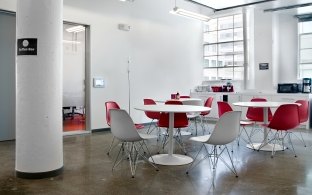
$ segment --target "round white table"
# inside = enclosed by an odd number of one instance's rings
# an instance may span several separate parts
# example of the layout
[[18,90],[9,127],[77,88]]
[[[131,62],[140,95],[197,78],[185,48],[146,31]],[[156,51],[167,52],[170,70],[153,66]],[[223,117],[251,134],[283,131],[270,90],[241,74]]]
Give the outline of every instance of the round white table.
[[[233,105],[243,107],[250,107],[263,108],[263,117],[264,121],[263,122],[264,124],[268,124],[268,112],[269,108],[275,108],[280,106],[284,104],[295,104],[300,105],[296,103],[282,102],[273,102],[267,101],[269,102],[239,102],[233,103]],[[254,149],[264,151],[272,151],[273,147],[273,145],[268,143],[267,142],[268,131],[266,126],[264,126],[263,142],[261,143],[253,143],[247,144],[247,147],[251,149]],[[275,144],[275,151],[279,151],[284,150],[283,146]]]
[[201,101],[203,100],[199,98],[178,98],[180,99],[175,99],[161,100],[154,100],[157,102],[161,103],[165,103],[166,101],[173,100],[181,101],[181,102],[190,100]]
[[150,163],[151,162],[155,162],[156,164],[167,165],[183,165],[191,163],[194,160],[190,157],[185,155],[175,154],[173,154],[173,137],[174,117],[174,113],[200,112],[209,111],[212,109],[210,108],[201,106],[179,105],[166,105],[160,104],[162,105],[143,105],[135,107],[135,109],[144,111],[159,112],[165,112],[169,113],[169,147],[168,154],[160,154],[152,156],[153,159],[149,158]]

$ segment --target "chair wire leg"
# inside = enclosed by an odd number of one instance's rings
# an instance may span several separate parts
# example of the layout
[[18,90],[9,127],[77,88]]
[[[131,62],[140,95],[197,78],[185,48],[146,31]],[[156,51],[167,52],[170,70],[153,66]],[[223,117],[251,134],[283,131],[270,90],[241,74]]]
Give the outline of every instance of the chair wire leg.
[[[153,164],[156,164],[147,146],[144,140],[143,139],[143,144],[141,145],[145,146],[146,151],[148,155],[149,157],[150,155],[150,157],[153,162],[153,163],[150,162],[147,157],[139,153],[140,156],[147,162],[157,170],[155,171],[159,171],[158,167],[155,165]],[[143,147],[142,147],[143,149],[145,148]]]
[[[205,125],[205,121],[204,116],[199,117],[201,118],[201,124],[203,135],[204,135],[206,130]],[[207,121],[207,129],[209,135],[210,133],[208,123]]]
[[153,124],[154,119],[152,119],[152,121],[150,123],[148,128],[146,132],[148,133],[146,134],[149,134],[153,132],[155,128],[155,127],[151,129],[151,127]]
[[[227,146],[225,146],[225,148],[230,159],[231,164],[232,166],[232,170],[229,165],[225,165],[228,166],[229,169],[234,173],[236,177],[238,177],[237,172],[234,165],[233,160],[233,156],[232,158],[228,150]],[[224,164],[228,164],[224,161],[223,159]]]
[[167,129],[163,139],[162,147],[163,151],[167,143],[168,135],[168,129]]
[[194,118],[195,124],[195,131],[197,137],[197,130],[198,132],[197,125],[197,117]]
[[208,152],[207,155],[194,165],[195,162],[198,156],[201,151],[205,146],[203,143],[200,149],[196,155],[193,161],[188,168],[186,172],[186,174],[188,174],[190,170],[194,168],[199,164],[201,163],[199,162],[201,162],[209,156]]
[[130,147],[129,158],[130,167],[132,176],[133,179],[136,171],[136,167],[138,158],[138,152],[136,147],[134,143],[135,142],[132,142]]
[[302,143],[303,141],[304,147],[306,147],[306,144],[304,140],[301,132],[299,132],[301,139]]
[[278,137],[278,131],[274,134],[273,139],[272,143],[273,141],[273,145],[271,157],[272,159],[275,153],[275,148]]
[[179,128],[177,131],[177,138],[176,136],[177,139],[176,140],[181,149],[184,153],[186,155],[187,154],[184,143],[182,139],[182,136],[181,131]]
[[107,155],[109,155],[111,151],[115,146],[113,148],[114,139],[115,141],[115,136],[113,136],[113,139],[109,147],[109,149],[107,153]]
[[240,139],[242,135],[243,130],[241,129],[245,127],[241,127],[239,131],[239,134],[237,138],[237,145],[239,146]]
[[297,136],[295,132],[293,132],[293,135],[297,137],[304,145],[305,148],[306,146],[306,144],[303,137],[301,132],[297,132],[300,134],[300,138],[298,135]]
[[113,165],[112,169],[113,171],[115,167],[117,167],[120,163],[120,162],[124,160],[123,157],[117,162],[118,159],[121,152],[124,147],[124,143],[123,142],[120,148],[117,156]]
[[288,135],[289,142],[292,148],[292,150],[294,154],[295,157],[297,157],[293,144],[291,140],[291,134],[289,133],[287,133]]
[[212,166],[213,164],[213,170],[216,170],[217,166],[218,159],[218,155],[217,146],[213,146],[213,154],[212,155],[213,159],[212,163],[213,161]]

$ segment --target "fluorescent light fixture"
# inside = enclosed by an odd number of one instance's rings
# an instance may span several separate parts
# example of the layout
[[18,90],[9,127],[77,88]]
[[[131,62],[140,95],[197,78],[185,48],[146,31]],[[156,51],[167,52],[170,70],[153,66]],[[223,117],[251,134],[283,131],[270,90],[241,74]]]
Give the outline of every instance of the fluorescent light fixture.
[[207,22],[210,20],[210,17],[204,15],[189,11],[176,7],[174,7],[172,11],[169,12],[176,15],[180,15],[181,16],[190,18],[200,20]]
[[63,40],[63,43],[78,44],[82,43],[78,41],[65,40]]
[[67,32],[72,32],[76,33],[80,32],[85,31],[85,27],[81,25],[76,26],[72,27],[66,29]]

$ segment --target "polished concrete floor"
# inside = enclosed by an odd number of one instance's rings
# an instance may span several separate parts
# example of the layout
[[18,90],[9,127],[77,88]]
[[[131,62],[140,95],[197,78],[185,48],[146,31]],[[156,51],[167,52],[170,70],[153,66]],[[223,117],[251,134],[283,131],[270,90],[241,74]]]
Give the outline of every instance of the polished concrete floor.
[[[14,170],[15,162],[15,141],[4,142],[0,142],[0,194],[150,194],[177,194],[181,195],[200,194],[272,194],[281,194],[285,195],[300,194],[312,194],[312,133],[304,131],[304,135],[307,146],[305,148],[301,142],[293,136],[294,145],[298,156],[296,159],[290,150],[281,151],[276,153],[275,157],[271,159],[270,152],[259,152],[251,150],[245,147],[245,143],[241,142],[240,146],[233,145],[234,153],[233,151],[234,162],[239,176],[237,179],[232,172],[220,161],[215,172],[211,171],[209,160],[204,161],[187,175],[185,172],[189,165],[179,166],[159,166],[158,173],[153,167],[141,160],[139,161],[135,178],[131,178],[131,175],[127,159],[112,172],[112,166],[118,151],[116,147],[109,157],[106,153],[112,138],[111,132],[101,132],[88,135],[81,135],[64,137],[64,171],[62,175],[56,177],[36,180],[31,180],[16,178]],[[188,137],[185,137],[186,148],[189,156],[194,156],[201,145],[188,141]],[[159,143],[155,140],[147,142],[150,148],[152,153],[157,153]],[[181,153],[180,149],[176,148],[176,153]]]

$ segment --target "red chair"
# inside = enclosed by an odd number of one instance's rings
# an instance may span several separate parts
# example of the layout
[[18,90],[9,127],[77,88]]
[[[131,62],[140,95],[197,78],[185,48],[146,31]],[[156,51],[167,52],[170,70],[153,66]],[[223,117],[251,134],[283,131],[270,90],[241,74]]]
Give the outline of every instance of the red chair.
[[218,101],[217,103],[218,109],[218,111],[219,119],[224,113],[229,112],[234,110],[232,108],[229,104],[229,103],[221,101]]
[[[246,118],[252,121],[259,122],[263,122],[264,118],[263,120],[263,108],[258,108],[248,107],[246,115]],[[263,98],[255,98],[251,99],[251,102],[266,102],[267,100]],[[270,109],[268,111],[268,120],[269,122],[272,118],[272,113]]]
[[298,100],[294,103],[298,103],[302,105],[299,106],[299,117],[300,123],[304,123],[304,122],[308,121],[309,115],[309,101],[305,100]]
[[185,95],[181,95],[183,96],[180,96],[180,98],[190,98],[190,96]]
[[[110,111],[112,109],[120,109],[120,107],[116,102],[112,101],[107,101],[106,103],[105,101],[106,115],[106,119],[108,126],[111,126],[111,122]],[[113,142],[114,144],[115,137],[113,137],[113,139],[110,145],[109,149],[107,153],[108,156],[113,147]],[[140,124],[135,124],[136,129],[140,129],[144,128],[144,125]]]
[[[251,143],[251,138],[248,133],[245,127],[253,125],[253,122],[249,121],[240,120],[240,125],[242,128],[239,133],[239,135],[237,141],[238,146],[239,144],[240,138],[242,138],[247,144]],[[217,102],[218,108],[219,119],[224,113],[228,112],[233,111],[232,107],[229,104],[229,103],[221,101],[219,101]],[[248,140],[245,140],[241,135],[243,131],[244,131],[247,136]]]
[[[201,124],[203,131],[203,135],[206,129],[204,126],[204,120],[206,116],[210,114],[210,111],[205,111],[207,112],[201,112],[200,115],[201,120]],[[211,108],[213,100],[213,97],[209,97],[209,99],[208,97],[204,104],[204,108],[205,107]]]
[[[213,97],[209,97],[209,99],[208,97],[204,104],[205,107],[207,107],[211,108],[213,100]],[[200,115],[204,117],[205,116],[209,114],[210,112],[211,111],[207,111],[205,112],[201,112]]]
[[[159,127],[155,125],[155,128],[154,127],[151,131],[150,129],[152,124],[155,124],[153,123],[156,119],[158,121],[160,117],[160,112],[151,112],[145,111],[145,115],[149,118],[153,120],[150,123],[149,127],[147,131],[148,135],[150,133],[156,128],[158,128],[159,132],[160,131]],[[144,105],[156,105],[156,102],[152,99],[144,99],[143,102],[144,100]]]
[[275,112],[272,119],[268,125],[266,126],[272,130],[276,130],[276,132],[273,137],[269,142],[274,144],[273,148],[272,149],[272,153],[271,157],[273,158],[273,157],[275,153],[275,147],[277,143],[277,142],[281,142],[281,144],[284,150],[284,139],[287,135],[288,136],[290,144],[291,144],[293,153],[294,153],[295,157],[297,157],[292,143],[290,135],[291,135],[289,130],[291,130],[295,128],[300,124],[299,113],[299,106],[295,104],[286,104],[279,106]]
[[[188,119],[186,113],[174,113],[174,128],[178,129],[177,130],[175,134],[175,138],[180,147],[186,155],[186,152],[183,141],[182,140],[181,128],[189,127],[188,126]],[[169,113],[163,112],[162,112],[159,119],[158,124],[159,127],[167,128],[168,131],[169,125]],[[170,101],[166,101],[165,104],[178,105],[183,105],[181,101],[175,100],[168,100]],[[167,132],[163,141],[163,149],[167,143],[166,141],[168,136],[168,132]]]
[[[249,139],[250,140],[257,132],[257,130],[260,131],[263,129],[261,128],[256,128],[257,124],[259,123],[263,123],[264,119],[263,116],[265,115],[263,114],[264,110],[263,108],[255,107],[248,107],[246,115],[246,117],[249,121],[253,122],[253,127],[250,133],[248,134],[247,135]],[[264,102],[268,101],[264,98],[255,98],[251,99],[251,102]],[[268,120],[269,122],[272,118],[272,113],[270,108],[268,108]],[[252,145],[251,145],[252,147],[254,146]]]
[[[303,123],[308,121],[309,117],[309,101],[307,100],[298,100],[294,103],[299,103],[300,105],[298,109],[299,109],[299,119],[300,123]],[[301,141],[303,142],[304,146],[305,148],[306,146],[306,144],[304,140],[301,132],[298,133],[300,133]],[[293,135],[297,136],[296,134]]]

